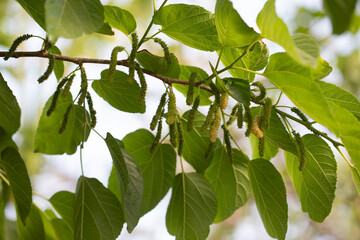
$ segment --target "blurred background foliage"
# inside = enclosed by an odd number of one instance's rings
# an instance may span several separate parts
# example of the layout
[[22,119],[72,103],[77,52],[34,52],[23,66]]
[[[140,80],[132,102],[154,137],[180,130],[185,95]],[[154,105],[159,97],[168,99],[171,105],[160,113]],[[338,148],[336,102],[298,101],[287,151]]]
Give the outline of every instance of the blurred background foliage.
[[[284,5],[296,14],[282,16],[292,32],[307,33],[314,37],[320,45],[323,58],[331,63],[334,68],[333,72],[326,80],[336,84],[348,90],[359,98],[360,94],[360,1],[357,5],[348,30],[339,35],[332,34],[331,23],[322,7],[321,0],[316,0],[314,5],[305,4],[301,1],[282,1],[278,0],[277,5]],[[289,178],[284,179],[287,187],[289,210],[289,230],[286,239],[358,240],[360,235],[360,199],[352,182],[350,170],[341,157],[337,155],[338,161],[338,180],[336,194],[332,212],[326,220],[321,224],[311,221],[306,214],[301,212],[300,205]],[[46,98],[36,97],[44,94],[33,80],[46,68],[46,61],[41,60],[31,61],[27,59],[17,59],[5,64],[0,59],[0,71],[15,81],[10,84],[16,90],[18,99],[23,110],[22,117],[22,126],[15,139],[26,163],[34,185],[45,171],[46,176],[60,180],[59,184],[61,190],[61,182],[68,182],[70,186],[75,186],[77,177],[65,173],[60,169],[52,169],[47,157],[33,152],[34,142],[28,139],[33,139],[42,107]],[[240,209],[231,217],[223,223],[212,225],[210,240],[253,239],[269,239],[264,230],[259,230],[262,225],[252,199],[245,206]],[[15,0],[0,0],[0,50],[5,51],[16,37],[26,33],[33,33],[44,36],[44,33],[26,13]],[[60,49],[64,55],[108,58],[112,48],[118,44],[128,46],[128,40],[120,33],[115,31],[115,37],[96,34],[83,36],[74,40],[60,40]],[[115,5],[129,10],[136,17],[138,25],[137,32],[141,34],[144,30],[153,12],[152,0],[115,0],[109,1],[101,0],[103,4]],[[175,53],[181,63],[190,65],[197,61],[199,68],[203,63],[206,70],[209,57],[216,60],[216,55],[206,54],[193,56],[187,52],[187,48],[171,40],[164,38],[170,45],[170,50]],[[8,220],[6,221],[7,239],[16,239],[16,226],[14,226],[13,205],[10,201],[6,207]],[[274,161],[280,171],[286,172],[282,151],[280,151]],[[155,53],[160,53],[162,49],[150,42],[148,46]],[[236,135],[240,144],[249,144],[242,134],[238,133]],[[1,193],[2,200],[10,198],[7,189],[3,186]],[[30,44],[26,43],[20,46],[22,50],[33,50]],[[211,9],[215,2],[206,0],[206,6]],[[141,226],[133,234],[141,236]],[[192,4],[205,4],[201,1],[188,1]],[[65,64],[67,73],[73,70]],[[256,0],[264,3],[266,0]],[[180,1],[169,1],[171,3]]]

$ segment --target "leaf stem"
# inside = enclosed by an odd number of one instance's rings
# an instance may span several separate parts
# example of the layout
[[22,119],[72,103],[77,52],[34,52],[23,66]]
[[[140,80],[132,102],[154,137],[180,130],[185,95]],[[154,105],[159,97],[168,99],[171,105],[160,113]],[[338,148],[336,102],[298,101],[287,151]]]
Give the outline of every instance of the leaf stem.
[[335,147],[342,157],[343,157],[350,167],[355,167],[348,159],[340,149],[338,146],[336,147]]
[[237,69],[245,71],[259,75],[262,75],[263,77],[263,74],[259,72],[258,72],[248,69],[242,67],[234,66],[233,65],[232,69]]
[[9,187],[10,185],[9,180],[4,176],[2,172],[0,172],[0,177]]

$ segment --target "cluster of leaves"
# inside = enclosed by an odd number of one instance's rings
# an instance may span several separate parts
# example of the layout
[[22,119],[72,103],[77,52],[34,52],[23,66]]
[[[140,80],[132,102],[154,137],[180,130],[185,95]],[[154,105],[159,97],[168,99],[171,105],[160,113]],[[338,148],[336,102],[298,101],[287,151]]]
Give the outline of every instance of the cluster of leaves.
[[[0,225],[4,225],[4,207],[11,192],[18,215],[17,226],[19,239],[115,239],[120,233],[125,222],[130,233],[142,216],[154,208],[172,187],[172,193],[166,216],[166,225],[169,233],[180,239],[207,239],[210,224],[224,221],[253,196],[267,232],[272,238],[285,239],[288,225],[288,209],[285,186],[281,175],[270,161],[281,148],[285,153],[287,170],[293,182],[303,210],[314,221],[321,222],[329,215],[335,195],[336,181],[336,162],[329,142],[338,150],[345,147],[354,163],[347,160],[351,168],[356,186],[360,193],[360,114],[360,103],[357,98],[339,87],[322,81],[331,71],[329,64],[320,57],[320,51],[315,40],[304,34],[290,35],[287,26],[275,13],[275,0],[268,0],[257,17],[258,33],[244,22],[229,0],[217,0],[214,14],[199,6],[183,4],[166,5],[167,0],[156,10],[147,30],[139,41],[135,33],[136,21],[129,11],[113,6],[104,6],[97,0],[40,1],[18,0],[21,5],[49,35],[51,40],[44,39],[44,46],[39,54],[50,59],[49,67],[40,82],[45,81],[53,70],[60,81],[55,93],[46,104],[39,122],[35,140],[35,152],[47,154],[73,154],[87,139],[96,122],[95,112],[88,88],[83,59],[72,60],[80,66],[64,77],[63,55],[54,44],[57,37],[73,38],[95,32],[112,35],[112,27],[129,36],[132,46],[128,59],[117,61],[117,53],[126,49],[120,46],[114,48],[108,70],[101,72],[101,79],[93,81],[91,86],[95,93],[117,110],[132,113],[145,113],[146,73],[154,76],[168,84],[149,128],[158,130],[156,136],[146,129],[140,129],[127,135],[121,140],[115,138],[109,133],[103,139],[113,160],[113,167],[107,187],[96,179],[80,176],[74,193],[63,191],[54,194],[49,200],[54,210],[41,211],[32,201],[32,189],[26,167],[11,137],[20,127],[20,108],[10,88],[0,73],[0,139],[2,192]],[[159,32],[193,48],[206,51],[217,51],[219,60],[210,75],[200,68],[180,64],[161,39],[146,36],[154,24],[162,27]],[[296,106],[291,114],[281,111],[266,94],[266,90],[260,82],[253,82],[256,74],[263,76],[289,97]],[[246,128],[245,135],[250,137],[254,150],[251,159],[243,153],[232,136],[230,126],[236,119],[238,128]],[[192,109],[181,115],[177,112],[174,88],[184,94]],[[164,49],[164,57],[155,55],[146,50],[139,50],[143,43],[152,39]],[[287,51],[270,55],[267,46],[262,42],[264,37],[283,47]],[[302,124],[313,133],[302,136],[293,131],[289,119]],[[81,89],[75,99],[70,91],[74,77],[80,70]],[[177,155],[182,168],[183,160],[192,165],[195,171],[190,173],[183,170],[176,175]],[[343,142],[335,140],[312,126],[316,122],[326,127]],[[6,57],[14,56],[17,45],[30,37],[26,35],[15,41]],[[199,105],[210,105],[207,117],[197,110]],[[163,117],[169,126],[169,133],[162,138]],[[129,74],[115,69],[117,64],[129,66]],[[237,102],[233,110],[228,112],[228,96]],[[222,78],[219,74],[229,71],[232,77]],[[220,125],[224,133],[222,142],[218,136]],[[171,145],[164,142],[169,134]],[[226,68],[218,69],[220,60]],[[136,71],[140,83],[134,79]],[[166,103],[169,110],[164,114]],[[309,121],[304,113],[314,121]]]

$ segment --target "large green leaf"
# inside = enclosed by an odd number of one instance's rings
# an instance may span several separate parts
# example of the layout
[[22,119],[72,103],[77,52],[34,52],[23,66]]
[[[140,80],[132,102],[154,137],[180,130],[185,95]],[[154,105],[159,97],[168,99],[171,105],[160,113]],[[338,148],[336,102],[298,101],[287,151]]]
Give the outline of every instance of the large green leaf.
[[137,26],[136,21],[132,14],[128,11],[124,9],[114,6],[104,6],[104,13],[105,21],[107,22],[113,27],[121,31],[127,35],[128,35],[134,31],[135,31],[136,27]]
[[287,231],[288,209],[286,198],[286,191],[284,183],[280,174],[269,160],[261,159],[251,160],[249,166],[249,171],[250,181],[254,196],[256,205],[266,230],[271,237],[279,239],[284,239]]
[[16,0],[32,18],[45,30],[46,29],[45,20],[45,4],[46,0]]
[[[250,82],[254,80],[255,74],[245,70],[248,69],[254,71],[259,71],[263,69],[267,65],[269,57],[269,50],[267,46],[263,42],[259,41],[251,48],[249,52],[240,59],[234,66],[235,67],[228,70],[232,76],[236,78],[249,80]],[[221,60],[224,65],[227,66],[231,64],[236,60],[244,53],[244,49],[238,48],[225,48],[221,51],[218,51],[219,55],[221,53]]]
[[73,212],[74,200],[75,194],[71,192],[65,191],[61,191],[56,193],[49,199],[49,201],[57,212],[62,218],[64,221],[67,227],[71,230],[73,230]]
[[220,42],[221,42],[223,47],[244,47],[252,43],[261,38],[260,34],[257,33],[244,22],[237,11],[233,8],[233,4],[228,0],[217,0],[215,8],[215,20],[216,26],[218,33]]
[[8,147],[13,147],[11,148],[17,149],[17,146],[10,136],[6,133],[2,127],[0,127],[0,153],[5,149]]
[[81,176],[79,179],[77,184],[74,202],[74,214],[73,218],[74,224],[74,240],[102,239],[103,240],[113,240],[117,238],[121,231],[124,221],[124,214],[120,203],[114,194],[106,188],[95,178],[88,178]]
[[118,185],[120,189],[120,194],[121,198],[120,201],[123,205],[125,213],[127,224],[127,229],[130,233],[134,229],[137,224],[139,220],[142,202],[143,186],[143,181],[139,166],[138,166],[133,158],[125,149],[123,143],[119,140],[112,137],[112,136],[109,132],[105,140],[111,154],[113,160],[113,164],[117,175],[118,181]]
[[[84,134],[84,129],[85,125],[84,120],[84,108],[75,104],[70,112],[66,128],[64,132],[60,134],[59,131],[63,121],[64,115],[69,105],[74,103],[73,102],[70,92],[66,97],[59,96],[56,107],[50,117],[47,116],[47,111],[52,103],[52,97],[49,98],[43,110],[36,133],[35,140],[35,152],[39,152],[47,154],[61,154],[66,153],[70,155],[76,152],[77,146],[84,140],[86,141],[90,133],[90,128],[86,126],[85,137]],[[86,114],[87,120],[91,118],[86,110]]]
[[[195,72],[198,74],[197,81],[206,80],[204,79],[208,78],[208,74],[202,69],[197,67],[184,65],[180,65],[180,74],[178,78],[184,80],[189,80],[192,73]],[[213,95],[209,92],[202,89],[196,89],[198,90],[194,90],[194,98],[196,98],[200,93],[200,105],[209,105],[213,102],[208,98]],[[187,96],[188,89],[188,85],[178,84],[172,84],[175,88],[185,96]]]
[[219,42],[213,14],[200,6],[181,4],[172,4],[164,7],[154,15],[154,23],[162,26],[161,32],[178,41],[184,44],[197,49],[208,51],[213,51],[221,48],[221,44]]
[[137,82],[133,80],[130,85],[127,80],[129,76],[123,72],[119,71],[115,71],[114,78],[113,82],[109,84],[107,81],[108,69],[101,72],[101,79],[93,81],[92,86],[96,93],[112,106],[118,110],[133,113],[145,113],[145,103],[141,105],[137,104],[140,97],[140,88]]
[[125,136],[122,141],[124,144],[126,149],[131,156],[133,156],[140,168],[143,179],[144,188],[141,211],[141,215],[143,215],[154,208],[166,194],[171,186],[175,174],[176,162],[176,153],[171,145],[167,144],[160,144],[151,154],[150,150],[151,146],[155,139],[152,133],[144,129],[140,129]]
[[209,160],[205,158],[206,151],[210,143],[209,136],[209,130],[202,131],[201,128],[202,125],[205,120],[206,116],[205,116],[199,112],[196,112],[193,124],[193,129],[189,133],[187,130],[187,122],[189,111],[187,111],[182,117],[182,123],[184,130],[184,143],[183,150],[182,154],[185,160],[193,166],[197,172],[202,173],[205,171],[210,164]]
[[311,66],[315,68],[317,65],[320,53],[319,48],[315,40],[308,36],[304,34],[299,34],[292,37],[286,25],[277,15],[275,9],[275,0],[270,0],[265,3],[263,8],[259,14],[257,18],[257,24],[260,30],[262,36],[269,39],[282,46],[291,57],[300,62],[306,65]]
[[289,97],[295,105],[312,118],[319,123],[329,128],[335,135],[341,139],[352,159],[357,167],[360,166],[360,125],[358,120],[351,112],[346,109],[341,107],[333,101],[328,100],[322,91],[319,81],[314,81],[308,74],[303,70],[305,69],[295,62],[285,53],[276,53],[270,57],[270,62],[263,75],[266,77]]
[[328,101],[332,101],[341,107],[346,109],[349,111],[360,120],[360,102],[358,98],[351,93],[333,84],[324,82],[318,82],[319,85],[325,97]]
[[225,84],[225,86],[227,93],[237,101],[245,105],[245,106],[249,106],[250,104],[250,87],[249,82],[250,81],[241,79],[233,78],[224,78],[223,81]]
[[19,129],[20,125],[20,120],[21,110],[15,97],[12,91],[8,86],[1,73],[0,74],[0,110],[1,108],[0,115],[0,128],[1,126],[10,137],[13,134]]
[[180,67],[177,58],[173,55],[171,55],[171,64],[170,64],[166,61],[165,57],[160,57],[152,54],[146,50],[142,50],[136,54],[136,58],[138,62],[139,62],[141,66],[150,71],[158,74],[172,78],[178,78],[180,73]]
[[81,36],[83,33],[88,34],[95,32],[100,29],[103,25],[104,21],[104,10],[102,5],[99,0],[47,0],[45,4],[45,13],[46,26],[47,32],[55,37],[74,38]]
[[43,222],[41,216],[40,211],[36,206],[32,206],[30,214],[26,222],[26,225],[23,225],[22,220],[17,219],[18,239],[21,240],[34,240],[32,239],[41,240],[45,240],[45,235]]
[[286,154],[287,169],[293,181],[295,189],[299,198],[304,212],[308,212],[311,219],[318,222],[322,222],[329,214],[331,210],[333,200],[335,196],[336,182],[336,161],[331,149],[323,139],[318,136],[309,134],[302,137],[305,148],[306,156],[304,167],[302,171],[298,170],[299,161],[297,157],[289,153]]
[[248,159],[243,153],[235,149],[232,149],[233,157],[233,161],[231,164],[226,154],[226,150],[220,143],[213,153],[211,164],[205,173],[205,177],[211,184],[215,192],[218,202],[217,213],[214,222],[220,222],[231,216],[237,209],[245,204],[249,199],[251,190],[248,176],[247,165]]
[[166,224],[169,234],[176,236],[176,239],[206,240],[209,233],[209,226],[213,221],[216,215],[217,203],[216,197],[214,191],[209,183],[202,175],[195,173],[180,173],[174,179],[172,196],[168,208],[166,216]]
[[50,221],[52,227],[54,231],[55,237],[56,235],[56,240],[68,240],[73,238],[73,234],[71,230],[69,230],[66,224],[63,220],[64,219],[55,218]]
[[351,171],[354,183],[358,193],[360,196],[360,174],[357,168],[351,166]]
[[349,26],[352,19],[356,4],[357,0],[345,0],[341,1],[331,0],[324,0],[323,2],[326,13],[328,14],[331,20],[334,34],[340,34],[347,30]]
[[32,190],[29,176],[24,162],[20,155],[14,148],[8,147],[1,153],[1,161],[0,161],[2,169],[5,171],[7,178],[10,184],[10,188],[12,192],[18,216],[19,216],[22,223],[25,224],[26,219],[30,212],[32,204]]

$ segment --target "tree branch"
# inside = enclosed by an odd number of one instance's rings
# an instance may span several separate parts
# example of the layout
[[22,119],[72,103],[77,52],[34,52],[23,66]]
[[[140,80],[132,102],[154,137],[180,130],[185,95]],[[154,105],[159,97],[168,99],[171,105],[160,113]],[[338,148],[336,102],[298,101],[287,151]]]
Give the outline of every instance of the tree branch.
[[[104,64],[110,64],[110,60],[104,59],[87,58],[75,57],[53,54],[54,58],[57,60],[65,61],[74,63],[78,65],[82,65],[83,63]],[[170,84],[178,84],[187,85],[190,83],[186,80],[172,78],[161,75],[145,69],[142,69],[144,73],[159,79],[165,83]],[[24,51],[17,51],[12,54],[11,58],[32,57],[45,58],[49,58],[49,53],[42,51],[30,51],[32,52]],[[195,82],[195,86],[199,86],[202,89],[211,93],[213,93],[212,89],[208,86],[199,84],[199,82]],[[117,60],[117,65],[129,67],[129,60]],[[0,51],[0,57],[4,57],[8,52]]]

